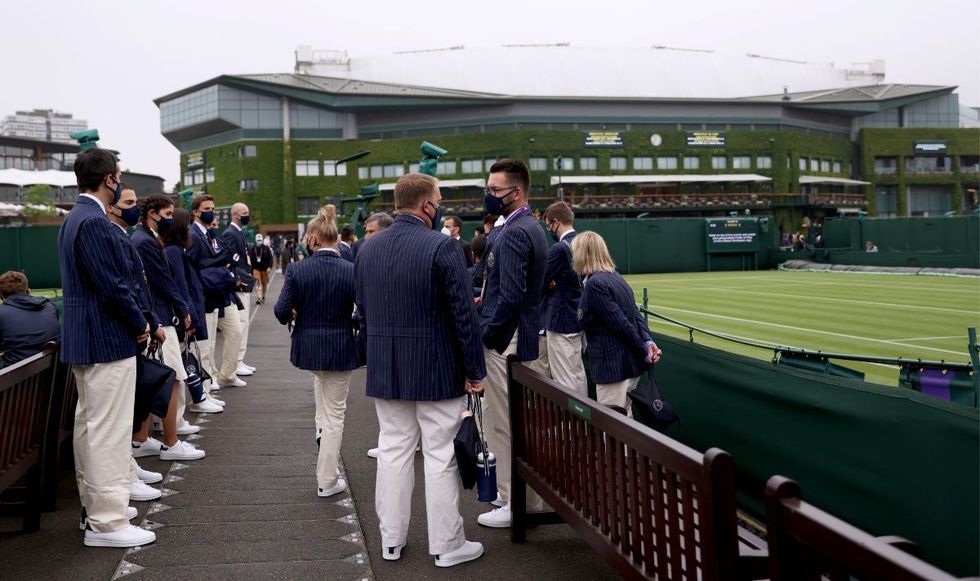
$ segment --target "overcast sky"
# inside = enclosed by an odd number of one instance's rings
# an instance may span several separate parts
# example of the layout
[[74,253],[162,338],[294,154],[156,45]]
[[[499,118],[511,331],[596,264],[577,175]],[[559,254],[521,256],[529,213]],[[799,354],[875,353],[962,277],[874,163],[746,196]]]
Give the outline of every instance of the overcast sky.
[[[168,190],[179,179],[178,151],[160,135],[159,112],[152,99],[219,75],[293,72],[295,46],[306,43],[318,49],[347,49],[352,56],[367,56],[395,51],[454,46],[495,46],[503,44],[568,42],[578,46],[664,46],[709,49],[732,54],[750,53],[843,66],[879,58],[886,60],[886,81],[959,86],[960,104],[980,107],[980,3],[975,0],[826,0],[806,3],[781,0],[714,0],[670,3],[651,0],[497,0],[488,2],[376,0],[354,2],[283,0],[181,0],[164,2],[157,0],[3,0],[4,25],[0,34],[0,117],[21,109],[49,108],[72,113],[100,130],[103,145],[120,151],[125,169],[164,176]],[[493,73],[487,75],[487,89],[493,91]]]

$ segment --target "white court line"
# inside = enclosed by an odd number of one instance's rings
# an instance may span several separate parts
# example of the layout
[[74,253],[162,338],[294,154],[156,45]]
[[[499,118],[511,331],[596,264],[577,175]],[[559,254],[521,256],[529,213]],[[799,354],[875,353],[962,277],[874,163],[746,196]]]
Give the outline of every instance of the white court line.
[[964,338],[958,334],[957,336],[948,336],[926,337],[916,337],[904,339],[892,339],[892,341],[899,342],[921,341],[930,340],[955,339],[953,338]]
[[[661,306],[657,306],[657,310],[662,310],[686,313],[695,315],[747,323],[757,325],[788,329],[796,331],[804,331],[800,327],[796,327],[782,324],[759,321],[710,313]],[[806,332],[847,338],[899,346],[905,347],[909,347],[909,344],[900,343],[892,340],[885,340],[847,334],[825,331],[814,329],[805,329]],[[957,355],[966,355],[960,352],[916,345],[910,345],[919,349]]]
[[[980,297],[980,283],[978,283],[976,288],[972,289],[956,288],[944,288],[940,286],[933,287],[896,285],[903,290],[918,290],[932,292],[947,292],[970,293]],[[880,288],[888,285],[883,282],[878,284],[868,283],[845,282],[833,281],[809,281],[805,282],[801,281],[788,282],[788,284],[827,285],[850,286],[860,286],[865,287]]]
[[956,313],[957,314],[972,314],[962,309],[953,309],[938,307],[934,307],[893,303],[824,297],[793,294],[788,295],[784,293],[771,293],[745,290],[720,288],[714,290],[722,292],[732,292],[765,296],[772,296],[789,299],[808,299],[820,301],[858,304],[902,308],[916,310],[925,310]]

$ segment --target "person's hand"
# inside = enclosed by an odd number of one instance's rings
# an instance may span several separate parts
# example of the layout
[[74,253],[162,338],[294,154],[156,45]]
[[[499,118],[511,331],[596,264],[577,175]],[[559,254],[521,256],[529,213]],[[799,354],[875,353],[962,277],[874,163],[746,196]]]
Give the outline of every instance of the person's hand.
[[659,347],[654,343],[652,341],[647,350],[647,355],[645,358],[645,362],[652,364],[656,364],[660,361],[662,353]]
[[153,333],[153,337],[155,342],[160,344],[164,343],[166,339],[166,335],[163,327],[158,327]]
[[194,337],[196,332],[196,328],[192,327],[186,330],[186,336],[189,337]]
[[555,289],[556,287],[556,281],[554,280],[552,280],[548,282],[547,288],[550,290]]
[[185,330],[190,329],[192,324],[190,313],[184,316],[184,326]]
[[150,327],[149,323],[147,323],[142,333],[138,335],[136,339],[138,343],[142,343],[148,340],[150,333]]
[[476,307],[480,307],[480,306],[482,302],[482,296],[478,296],[474,298],[474,302]]
[[464,390],[465,389],[466,393],[471,394],[477,394],[482,393],[484,388],[482,380],[474,380],[466,379]]
[[291,316],[292,320],[296,320],[298,315],[296,310],[295,309],[291,309]]

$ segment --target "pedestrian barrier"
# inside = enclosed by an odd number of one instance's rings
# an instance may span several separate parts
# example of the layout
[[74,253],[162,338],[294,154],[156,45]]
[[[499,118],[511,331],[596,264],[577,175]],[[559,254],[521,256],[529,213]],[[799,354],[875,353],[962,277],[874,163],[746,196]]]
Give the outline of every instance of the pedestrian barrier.
[[800,486],[794,481],[779,475],[770,478],[766,486],[767,537],[769,549],[770,577],[772,581],[848,580],[854,578],[869,581],[951,581],[957,578],[917,558],[918,546],[900,537],[876,537],[841,520],[802,500]]
[[[44,448],[45,431],[52,395],[51,387],[57,365],[58,345],[50,342],[42,352],[0,371],[0,492],[4,493],[3,512],[13,512],[23,517],[22,531],[31,532],[39,530],[42,499],[42,456]],[[13,486],[23,480],[22,488]]]
[[740,556],[736,514],[734,461],[727,452],[713,447],[703,454],[580,396],[529,369],[512,356],[508,361],[510,410],[513,445],[512,470],[512,541],[524,542],[528,525],[555,522],[554,516],[527,514],[525,483],[529,485],[625,579],[733,579],[755,577],[765,558],[755,550]]

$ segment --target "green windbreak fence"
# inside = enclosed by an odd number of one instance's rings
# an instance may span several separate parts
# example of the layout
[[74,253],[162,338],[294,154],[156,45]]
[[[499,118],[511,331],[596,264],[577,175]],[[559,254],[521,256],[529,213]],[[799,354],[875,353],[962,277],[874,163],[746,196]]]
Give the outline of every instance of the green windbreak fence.
[[[821,262],[878,266],[943,267],[954,268],[980,268],[980,217],[975,216],[930,218],[849,219],[828,219],[823,228],[825,250],[818,251],[814,259]],[[879,249],[878,253],[864,253],[865,241],[872,241]]]
[[958,575],[980,574],[980,417],[976,409],[934,399],[912,390],[886,387],[846,378],[818,374],[732,354],[662,335],[654,335],[665,356],[657,367],[658,384],[683,421],[667,434],[701,451],[716,445],[732,453],[737,467],[740,504],[761,517],[765,480],[778,473],[799,481],[807,501],[876,535],[897,534],[919,543],[925,559]]
[[41,226],[34,227],[0,228],[0,273],[10,270],[22,271],[27,275],[32,288],[61,288],[57,244],[58,226]]

